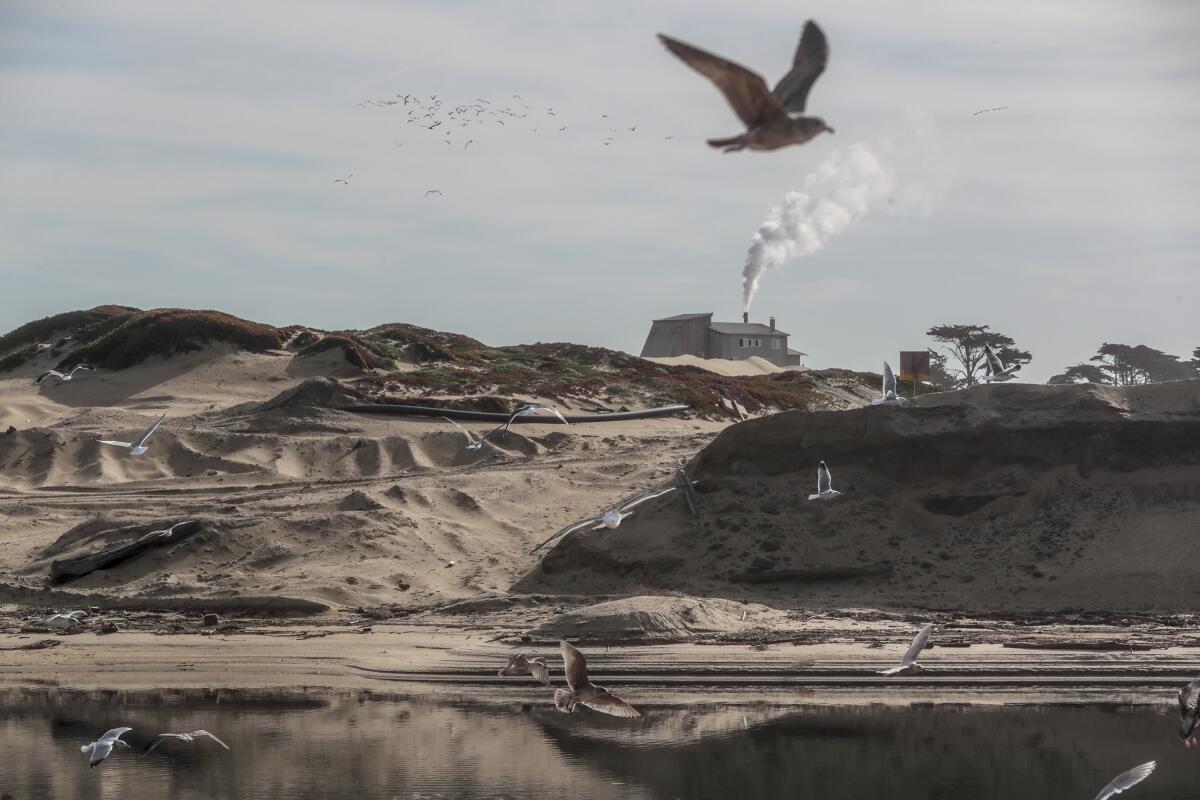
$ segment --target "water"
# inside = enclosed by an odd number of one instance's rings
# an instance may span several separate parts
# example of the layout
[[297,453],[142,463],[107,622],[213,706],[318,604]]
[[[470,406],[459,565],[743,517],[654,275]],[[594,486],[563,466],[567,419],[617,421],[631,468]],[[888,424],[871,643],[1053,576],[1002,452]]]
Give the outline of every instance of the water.
[[[20,800],[132,800],[253,798],[267,800],[491,798],[744,800],[787,797],[915,800],[1090,799],[1116,773],[1150,759],[1159,760],[1159,771],[1123,798],[1195,798],[1200,753],[1183,748],[1175,735],[1175,717],[1170,706],[848,707],[709,706],[693,708],[648,708],[645,721],[623,721],[590,714],[561,715],[550,706],[452,704],[380,698],[360,693],[96,692],[0,690],[0,790]],[[78,748],[118,724],[131,726],[133,750],[120,750],[93,770]],[[229,753],[207,739],[191,745],[169,742],[147,756],[138,755],[155,733],[198,730],[209,729],[234,747]]]

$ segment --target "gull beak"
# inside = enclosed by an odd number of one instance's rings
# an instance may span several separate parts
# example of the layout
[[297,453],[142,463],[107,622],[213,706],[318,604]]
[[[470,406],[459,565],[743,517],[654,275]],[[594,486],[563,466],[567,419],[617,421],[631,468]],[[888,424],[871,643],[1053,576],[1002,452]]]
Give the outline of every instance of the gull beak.
[[832,134],[833,133],[835,133],[835,130],[831,127],[827,125],[826,125],[824,129],[828,132]]

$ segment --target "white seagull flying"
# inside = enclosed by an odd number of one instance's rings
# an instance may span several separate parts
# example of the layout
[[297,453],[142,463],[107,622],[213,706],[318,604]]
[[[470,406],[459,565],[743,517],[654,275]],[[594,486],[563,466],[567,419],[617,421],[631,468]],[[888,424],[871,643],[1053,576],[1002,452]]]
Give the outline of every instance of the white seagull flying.
[[119,727],[106,732],[96,741],[80,747],[81,752],[89,754],[89,765],[93,768],[107,758],[111,753],[116,744],[129,748],[129,744],[120,739],[123,734],[134,729],[127,727]]
[[131,455],[139,455],[147,451],[148,447],[146,444],[150,437],[158,428],[165,419],[165,412],[159,419],[144,432],[132,443],[112,440],[100,440],[101,444],[126,448],[130,450]]
[[900,397],[897,393],[897,381],[889,365],[886,361],[883,364],[882,396],[881,399],[871,401],[871,405],[900,405],[908,402],[907,399]]
[[441,418],[446,420],[452,424],[463,433],[469,443],[465,446],[467,450],[480,450],[490,433],[481,438],[477,438],[470,433],[467,429],[454,420],[448,417],[442,416]]
[[983,380],[987,383],[1009,381],[1015,377],[1014,373],[1020,369],[1020,364],[1014,364],[1006,367],[999,357],[993,351],[990,346],[984,343],[986,374]]
[[39,376],[34,382],[39,384],[48,377],[57,377],[63,383],[70,382],[76,372],[82,369],[90,371],[94,371],[94,367],[82,363],[75,366],[65,373],[52,369]]
[[220,739],[211,733],[204,730],[196,730],[189,733],[160,733],[151,744],[143,751],[143,755],[147,754],[156,748],[163,742],[169,739],[177,740],[190,743],[201,737],[205,737],[210,738],[225,749],[230,750],[229,746]]
[[917,659],[927,645],[933,628],[932,624],[926,623],[914,638],[903,658],[901,665],[884,670],[879,673],[886,676],[897,675],[917,674],[925,671],[923,667],[917,663]]
[[1150,761],[1133,768],[1117,776],[1096,795],[1094,800],[1105,800],[1128,789],[1147,778],[1156,769],[1156,761]]
[[551,537],[534,548],[531,552],[535,552],[550,544],[555,543],[573,532],[588,528],[594,530],[603,528],[616,529],[624,519],[632,515],[635,507],[645,502],[667,494],[675,490],[677,486],[667,486],[648,491],[623,501],[600,514],[576,521],[558,531]]
[[540,416],[550,416],[557,417],[565,426],[569,424],[555,406],[546,404],[535,403],[531,403],[518,408],[510,417],[503,427],[506,433],[513,421],[519,417]]
[[842,494],[838,491],[831,488],[831,474],[825,462],[820,461],[817,470],[818,482],[817,493],[808,496],[808,500],[822,500],[831,499]]

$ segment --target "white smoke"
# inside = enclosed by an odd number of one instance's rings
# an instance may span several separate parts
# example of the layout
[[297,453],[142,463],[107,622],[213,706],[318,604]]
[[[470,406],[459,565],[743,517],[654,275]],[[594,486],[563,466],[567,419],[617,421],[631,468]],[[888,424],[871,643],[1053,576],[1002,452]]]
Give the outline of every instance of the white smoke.
[[765,271],[780,267],[790,259],[810,256],[824,248],[830,239],[842,233],[885,200],[890,211],[920,210],[927,214],[945,190],[944,155],[932,147],[933,128],[926,117],[915,112],[907,117],[904,134],[870,143],[860,142],[832,153],[805,179],[801,190],[789,192],[782,203],[772,208],[755,234],[743,268],[743,310],[748,311]]

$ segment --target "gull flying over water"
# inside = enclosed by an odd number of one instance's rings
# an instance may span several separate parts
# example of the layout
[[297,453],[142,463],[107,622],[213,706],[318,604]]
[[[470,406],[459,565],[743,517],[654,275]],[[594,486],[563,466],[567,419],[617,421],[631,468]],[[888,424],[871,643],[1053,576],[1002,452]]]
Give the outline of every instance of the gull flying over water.
[[498,671],[498,677],[530,675],[545,686],[549,687],[551,683],[549,676],[549,671],[544,657],[527,658],[525,654],[521,653],[511,657],[506,666]]
[[984,343],[986,374],[983,381],[990,383],[995,382],[1000,382],[1012,380],[1016,371],[1020,369],[1020,364],[1014,364],[1006,367],[999,357],[993,351],[990,346]]
[[831,488],[831,474],[825,462],[820,461],[817,469],[818,483],[818,490],[816,494],[812,494],[808,496],[808,500],[820,500],[831,499],[842,494],[838,491]]
[[871,401],[871,405],[900,405],[908,402],[906,398],[900,397],[897,393],[897,382],[889,364],[885,361],[883,365],[882,398]]
[[148,448],[147,442],[151,436],[158,428],[165,419],[165,412],[159,419],[144,432],[132,443],[112,440],[100,440],[100,444],[128,448],[130,451],[131,455],[139,455],[145,452]]
[[595,711],[623,718],[640,718],[642,714],[603,687],[593,684],[588,677],[585,658],[575,647],[565,641],[559,641],[564,664],[564,673],[569,690],[555,689],[554,700],[556,708],[563,713],[571,713],[581,704]]
[[216,736],[204,730],[196,730],[189,733],[160,733],[151,744],[143,751],[143,755],[148,754],[156,748],[163,742],[170,739],[177,740],[190,743],[201,737],[206,737],[211,739],[225,749],[230,750],[229,746]]
[[741,65],[662,34],[658,37],[670,51],[717,86],[747,128],[740,136],[706,141],[710,146],[730,152],[746,149],[767,151],[793,144],[803,144],[823,132],[834,132],[822,119],[804,115],[807,97],[813,84],[825,69],[829,55],[829,47],[824,32],[811,19],[805,24],[790,72],[781,79],[773,91],[769,91],[763,77]]
[[120,739],[123,734],[134,729],[127,727],[119,727],[106,732],[96,741],[80,747],[81,752],[90,754],[89,765],[93,768],[107,758],[111,753],[116,744],[129,748],[129,744]]
[[444,194],[438,189],[431,189],[426,191],[425,196],[427,197],[434,194],[441,196]]
[[556,542],[576,531],[589,528],[593,530],[604,528],[614,529],[618,527],[624,519],[632,515],[635,507],[645,502],[667,494],[675,490],[677,486],[669,486],[659,488],[637,495],[618,504],[600,514],[576,521],[558,531],[551,537],[534,548],[531,552],[536,552],[546,546]]
[[70,382],[76,372],[82,369],[94,372],[94,368],[86,364],[78,364],[65,373],[52,369],[39,376],[35,381],[38,385],[45,379],[52,376],[57,378],[63,383]]
[[1178,699],[1180,714],[1180,728],[1179,735],[1186,747],[1191,748],[1197,744],[1196,729],[1200,722],[1200,678],[1196,678],[1178,691]]
[[353,172],[342,178],[334,179],[333,183],[339,183],[347,185],[349,184],[350,180],[353,176]]
[[890,668],[879,673],[886,676],[916,674],[923,672],[924,668],[917,663],[917,659],[928,643],[933,626],[927,623],[921,629],[912,641],[899,666]]
[[1117,776],[1096,795],[1094,800],[1107,800],[1113,796],[1121,793],[1147,778],[1156,769],[1156,761],[1150,761],[1133,768]]

